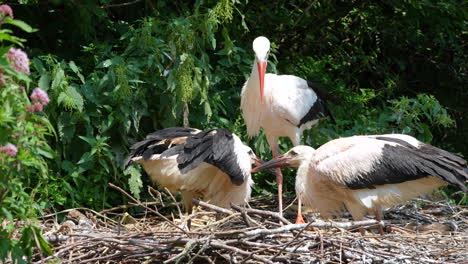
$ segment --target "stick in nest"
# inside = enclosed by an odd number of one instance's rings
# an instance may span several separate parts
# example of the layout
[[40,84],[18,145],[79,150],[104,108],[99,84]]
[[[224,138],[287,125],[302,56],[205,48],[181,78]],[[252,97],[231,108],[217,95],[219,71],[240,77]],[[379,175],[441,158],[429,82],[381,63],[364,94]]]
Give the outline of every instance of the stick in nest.
[[154,213],[163,219],[171,225],[176,228],[187,234],[186,231],[182,228],[178,226],[171,221],[159,212],[151,208],[150,208],[142,203],[137,199],[132,196],[119,187],[111,183],[108,185],[120,191],[135,202],[141,205],[141,206]]

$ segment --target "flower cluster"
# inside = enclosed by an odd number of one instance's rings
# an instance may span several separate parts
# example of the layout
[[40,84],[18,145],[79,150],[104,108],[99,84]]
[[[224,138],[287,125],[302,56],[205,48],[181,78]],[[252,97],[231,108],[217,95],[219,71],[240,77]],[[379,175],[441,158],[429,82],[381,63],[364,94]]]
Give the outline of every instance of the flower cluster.
[[18,151],[17,147],[14,145],[10,143],[9,143],[2,147],[0,147],[0,153],[2,153],[2,152],[6,154],[6,156],[13,157],[15,157]]
[[31,106],[27,106],[26,109],[27,111],[32,112],[42,111],[43,110],[43,106],[48,104],[49,102],[49,98],[46,92],[39,88],[35,88],[32,93],[31,92],[30,98],[33,103]]
[[7,54],[8,59],[9,58],[13,65],[12,66],[13,69],[19,72],[23,72],[27,74],[30,74],[29,61],[28,57],[26,53],[20,49],[12,48],[11,47]]
[[32,93],[31,92],[30,99],[34,102],[39,102],[43,105],[45,105],[49,103],[49,98],[47,93],[41,89],[39,88],[35,88]]
[[10,6],[5,4],[1,5],[0,6],[0,15],[1,13],[3,17],[6,17],[7,15],[11,17],[12,19],[13,17],[13,12]]

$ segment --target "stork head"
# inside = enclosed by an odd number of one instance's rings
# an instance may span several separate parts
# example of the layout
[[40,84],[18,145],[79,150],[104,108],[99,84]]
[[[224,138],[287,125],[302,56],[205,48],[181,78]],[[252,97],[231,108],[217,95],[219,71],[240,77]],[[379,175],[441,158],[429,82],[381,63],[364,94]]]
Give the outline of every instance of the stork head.
[[[250,147],[246,147],[248,148],[248,153],[250,157],[251,161],[252,168],[254,168],[256,166],[260,166],[265,163],[265,162],[256,156],[256,155]],[[268,169],[269,172],[276,176],[278,172],[276,170],[272,169]],[[254,172],[253,170],[250,172]]]
[[315,151],[316,150],[311,147],[303,145],[300,145],[293,148],[284,154],[279,156],[278,157],[263,164],[253,169],[252,172],[256,172],[264,170],[269,170],[273,168],[288,167],[299,167],[303,162],[307,162]]
[[270,41],[265,37],[261,36],[256,38],[253,42],[253,49],[255,53],[255,56],[258,70],[259,74],[260,88],[260,95],[261,103],[265,102],[264,101],[264,78],[266,70],[268,57],[270,49]]

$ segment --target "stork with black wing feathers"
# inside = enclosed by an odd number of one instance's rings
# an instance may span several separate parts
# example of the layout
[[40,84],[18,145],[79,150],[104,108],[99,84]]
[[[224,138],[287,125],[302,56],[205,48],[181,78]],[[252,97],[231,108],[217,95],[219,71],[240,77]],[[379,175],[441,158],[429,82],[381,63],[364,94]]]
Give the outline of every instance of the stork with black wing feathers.
[[230,203],[241,205],[249,201],[251,193],[251,187],[254,183],[251,177],[252,165],[259,162],[251,148],[243,144],[237,136],[227,129],[214,129],[202,131],[197,129],[189,128],[174,127],[160,130],[146,136],[146,139],[131,146],[131,152],[125,162],[125,169],[134,161],[141,164],[153,182],[168,188],[172,192],[180,192],[186,209],[190,214],[192,210],[192,199],[201,196],[207,201],[215,205],[227,208],[230,207]]
[[[255,53],[255,61],[249,78],[243,86],[241,96],[241,107],[243,116],[247,127],[248,136],[254,136],[258,135],[260,128],[263,128],[274,158],[279,155],[278,141],[280,137],[284,136],[289,137],[295,147],[299,145],[301,140],[303,131],[318,123],[319,119],[326,117],[333,118],[324,100],[325,99],[336,102],[338,101],[334,96],[320,88],[316,83],[291,75],[286,75],[266,74],[267,63],[270,50],[270,41],[265,37],[256,37],[253,43],[253,49]],[[278,168],[277,174],[279,213],[282,214],[282,188],[283,176]]]
[[411,136],[399,134],[381,135],[357,136],[341,138],[330,141],[315,150],[308,146],[296,146],[284,154],[254,169],[253,171],[282,167],[298,167],[296,178],[296,191],[299,205],[296,223],[303,222],[301,211],[302,203],[318,212],[325,217],[329,217],[345,210],[349,211],[355,220],[360,220],[369,212],[374,213],[379,221],[382,217],[382,210],[420,195],[429,193],[442,186],[452,185],[467,193],[465,183],[468,179],[467,161],[451,153],[420,141]]

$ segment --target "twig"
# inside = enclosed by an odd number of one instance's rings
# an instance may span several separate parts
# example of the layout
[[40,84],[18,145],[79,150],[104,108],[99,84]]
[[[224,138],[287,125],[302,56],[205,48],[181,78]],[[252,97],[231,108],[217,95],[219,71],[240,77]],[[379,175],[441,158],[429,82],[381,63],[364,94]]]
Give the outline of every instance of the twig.
[[183,215],[181,210],[178,204],[177,205],[177,201],[167,187],[164,187],[164,189],[169,195],[175,204],[179,214],[179,218],[182,220],[183,219]]
[[221,207],[204,202],[196,199],[192,199],[192,202],[196,205],[209,209],[216,212],[225,214],[230,215],[235,214],[232,211]]
[[266,211],[256,209],[248,208],[241,208],[241,207],[237,205],[231,204],[231,207],[236,210],[241,212],[242,210],[248,213],[266,216],[270,216],[278,219],[282,222],[286,224],[292,224],[292,223],[277,213],[276,212]]
[[91,212],[114,224],[118,224],[116,223],[118,222],[106,216],[102,213],[91,209],[82,207],[77,207],[79,208],[74,208],[68,209],[53,213],[42,216],[40,216],[37,218],[43,219],[58,215],[64,213],[68,213],[72,211],[78,211],[82,210]]
[[185,245],[184,250],[178,254],[171,258],[163,262],[165,264],[173,262],[179,263],[179,261],[183,259],[185,257],[187,257],[190,252],[190,250],[199,242],[195,240],[189,240]]
[[273,261],[277,256],[278,256],[291,244],[296,241],[296,240],[303,232],[305,230],[309,227],[312,222],[309,222],[306,226],[297,233],[294,238],[289,241],[289,242],[284,244],[284,245],[280,250],[280,251],[275,254],[272,258]]
[[156,202],[158,200],[155,196],[154,198],[153,192],[158,194],[159,202],[160,201],[162,206],[165,206],[164,201],[163,201],[161,192],[160,192],[149,185],[148,186],[148,192]]
[[[242,250],[238,248],[230,246],[218,241],[210,241],[210,244],[215,247],[224,249],[232,251],[232,252],[248,256],[250,256],[251,254],[250,252]],[[273,264],[274,262],[265,258],[261,257],[257,255],[252,255],[252,257],[252,258],[263,262],[264,263],[269,263]]]
[[152,212],[156,214],[167,222],[174,227],[180,230],[186,234],[188,233],[183,229],[175,224],[163,215],[157,211],[144,205],[139,201],[135,198],[129,194],[119,187],[111,183],[109,183],[110,186],[120,191],[135,202],[142,205],[142,207],[143,207]]
[[345,223],[331,222],[326,222],[321,220],[317,220],[311,223],[305,224],[292,224],[281,227],[274,229],[258,229],[245,232],[242,234],[242,237],[246,237],[254,235],[259,235],[272,234],[301,229],[305,228],[306,226],[310,227],[327,228],[337,227],[346,229],[359,227],[361,226],[374,225],[379,222],[373,220],[369,220],[349,222]]

